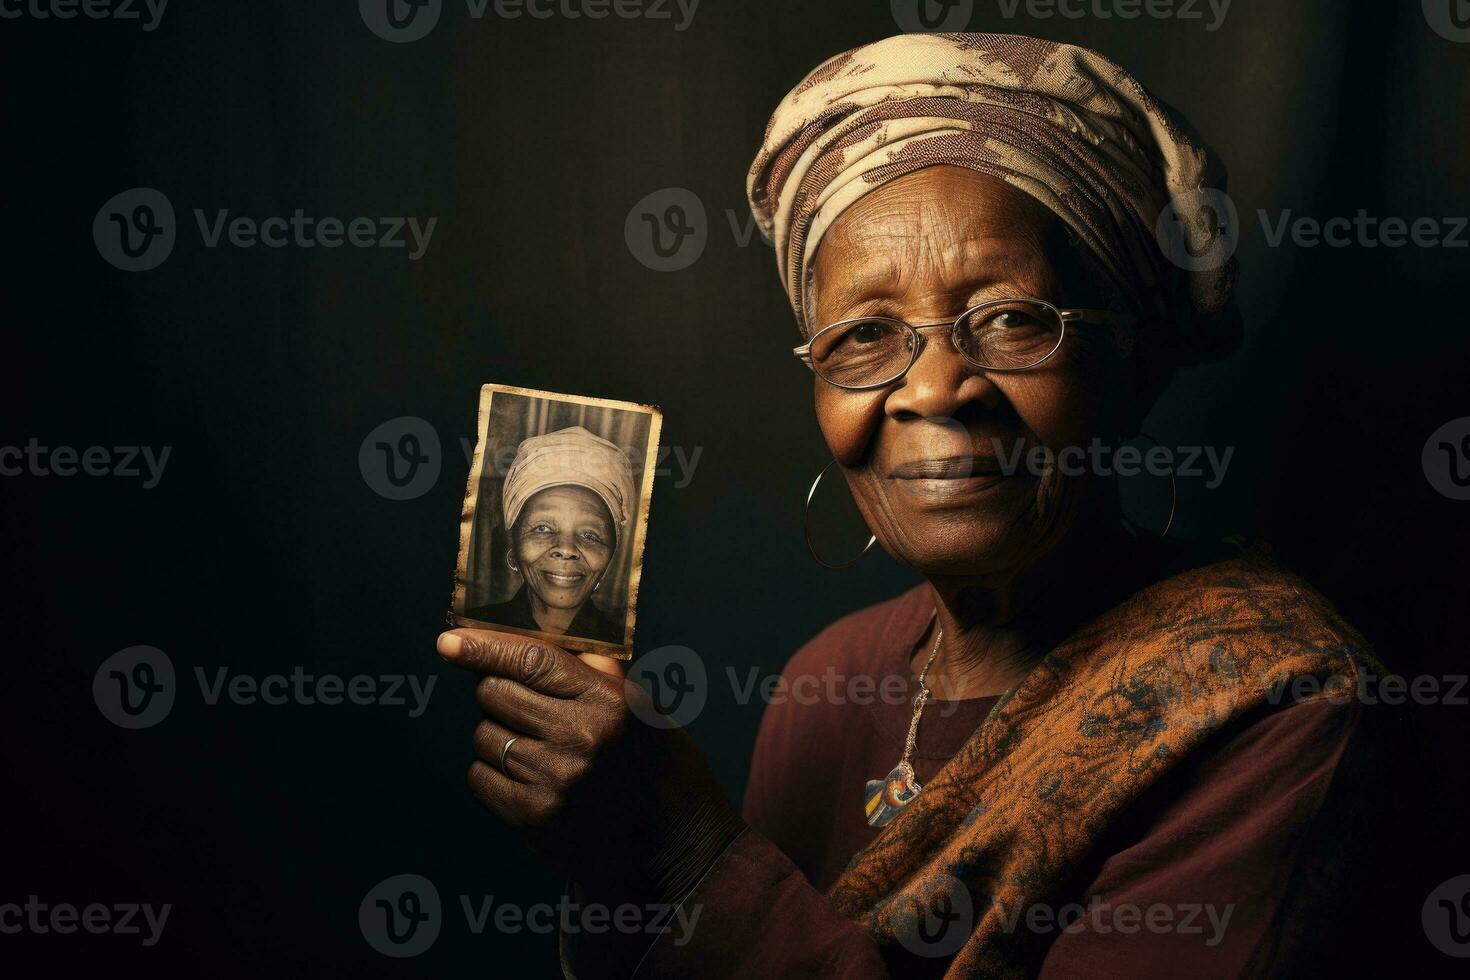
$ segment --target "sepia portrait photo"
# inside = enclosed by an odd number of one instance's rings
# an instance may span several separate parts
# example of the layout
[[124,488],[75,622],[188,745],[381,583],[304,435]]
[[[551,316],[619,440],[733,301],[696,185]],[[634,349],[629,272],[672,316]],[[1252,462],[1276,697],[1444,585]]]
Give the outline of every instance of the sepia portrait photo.
[[487,384],[481,390],[475,449],[466,490],[450,619],[455,626],[491,628],[541,637],[566,648],[630,659],[644,540],[661,420],[660,412],[651,406]]

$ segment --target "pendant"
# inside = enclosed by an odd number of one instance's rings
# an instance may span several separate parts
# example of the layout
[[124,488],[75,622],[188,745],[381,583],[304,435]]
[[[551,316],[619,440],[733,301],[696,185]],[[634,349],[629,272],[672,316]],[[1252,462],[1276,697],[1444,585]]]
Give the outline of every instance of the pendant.
[[887,824],[919,794],[922,788],[917,781],[912,766],[907,762],[900,762],[884,779],[866,781],[865,808],[867,821],[870,826],[881,827]]

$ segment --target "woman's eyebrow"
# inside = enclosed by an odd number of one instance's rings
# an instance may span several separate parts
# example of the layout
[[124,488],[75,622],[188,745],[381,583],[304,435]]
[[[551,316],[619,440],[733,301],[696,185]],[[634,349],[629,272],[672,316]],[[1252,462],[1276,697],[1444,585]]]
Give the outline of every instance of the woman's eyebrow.
[[[987,247],[983,259],[970,268],[962,257],[955,260],[963,266],[960,274],[946,286],[947,291],[957,296],[965,296],[1007,284],[1013,284],[1019,288],[1045,284],[1037,280],[1049,280],[1045,262],[1038,262],[1038,256],[1029,249],[1018,244],[1013,247]],[[843,275],[833,287],[831,308],[842,311],[896,297],[904,291],[901,274],[903,263],[896,257],[891,257],[885,268],[880,266]],[[971,243],[1005,241],[1009,239],[971,239]],[[818,296],[824,290],[820,273],[818,277]]]

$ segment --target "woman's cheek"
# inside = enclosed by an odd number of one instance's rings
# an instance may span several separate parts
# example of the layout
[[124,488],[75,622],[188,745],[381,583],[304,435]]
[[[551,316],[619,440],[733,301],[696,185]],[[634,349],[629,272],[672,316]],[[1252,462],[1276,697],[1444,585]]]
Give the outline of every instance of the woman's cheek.
[[1097,431],[1097,408],[1092,402],[1090,386],[1082,379],[1069,377],[1061,372],[1030,375],[1013,375],[996,383],[1019,417],[1025,431],[1035,436],[1042,444],[1057,452],[1068,446],[1084,446]]
[[883,418],[884,391],[858,392],[843,390],[816,379],[815,406],[818,423],[829,449],[840,465],[847,467],[855,466],[862,462]]
[[516,544],[515,552],[518,565],[523,568],[533,565],[541,556],[544,550],[536,547],[533,541],[524,538]]
[[612,550],[599,547],[584,549],[584,553],[591,571],[595,573],[600,572],[608,566]]

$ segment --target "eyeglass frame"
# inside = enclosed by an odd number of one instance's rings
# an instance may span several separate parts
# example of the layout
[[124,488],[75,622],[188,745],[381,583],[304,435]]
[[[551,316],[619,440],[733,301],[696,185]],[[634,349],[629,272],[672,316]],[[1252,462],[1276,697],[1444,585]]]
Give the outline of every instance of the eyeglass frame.
[[[970,364],[987,372],[1014,373],[1031,370],[1045,363],[1061,349],[1066,339],[1068,322],[1091,323],[1116,329],[1134,327],[1138,321],[1137,316],[1098,309],[1062,309],[1047,301],[1026,297],[989,300],[969,307],[952,320],[939,321],[923,324],[911,324],[897,317],[875,315],[846,318],[829,324],[818,331],[804,344],[792,349],[792,355],[803,361],[814,374],[826,383],[843,390],[854,391],[872,390],[888,386],[902,379],[917,361],[922,349],[919,331],[949,326],[951,345]],[[958,337],[961,322],[978,310],[1010,303],[1028,303],[1044,307],[1056,314],[1061,326],[1061,332],[1053,349],[1033,363],[1019,367],[992,367],[976,361],[961,347]],[[856,386],[840,385],[817,372],[812,356],[812,347],[819,336],[835,328],[871,320],[895,323],[907,329],[915,340],[910,345],[910,359],[903,369],[887,380]]]

